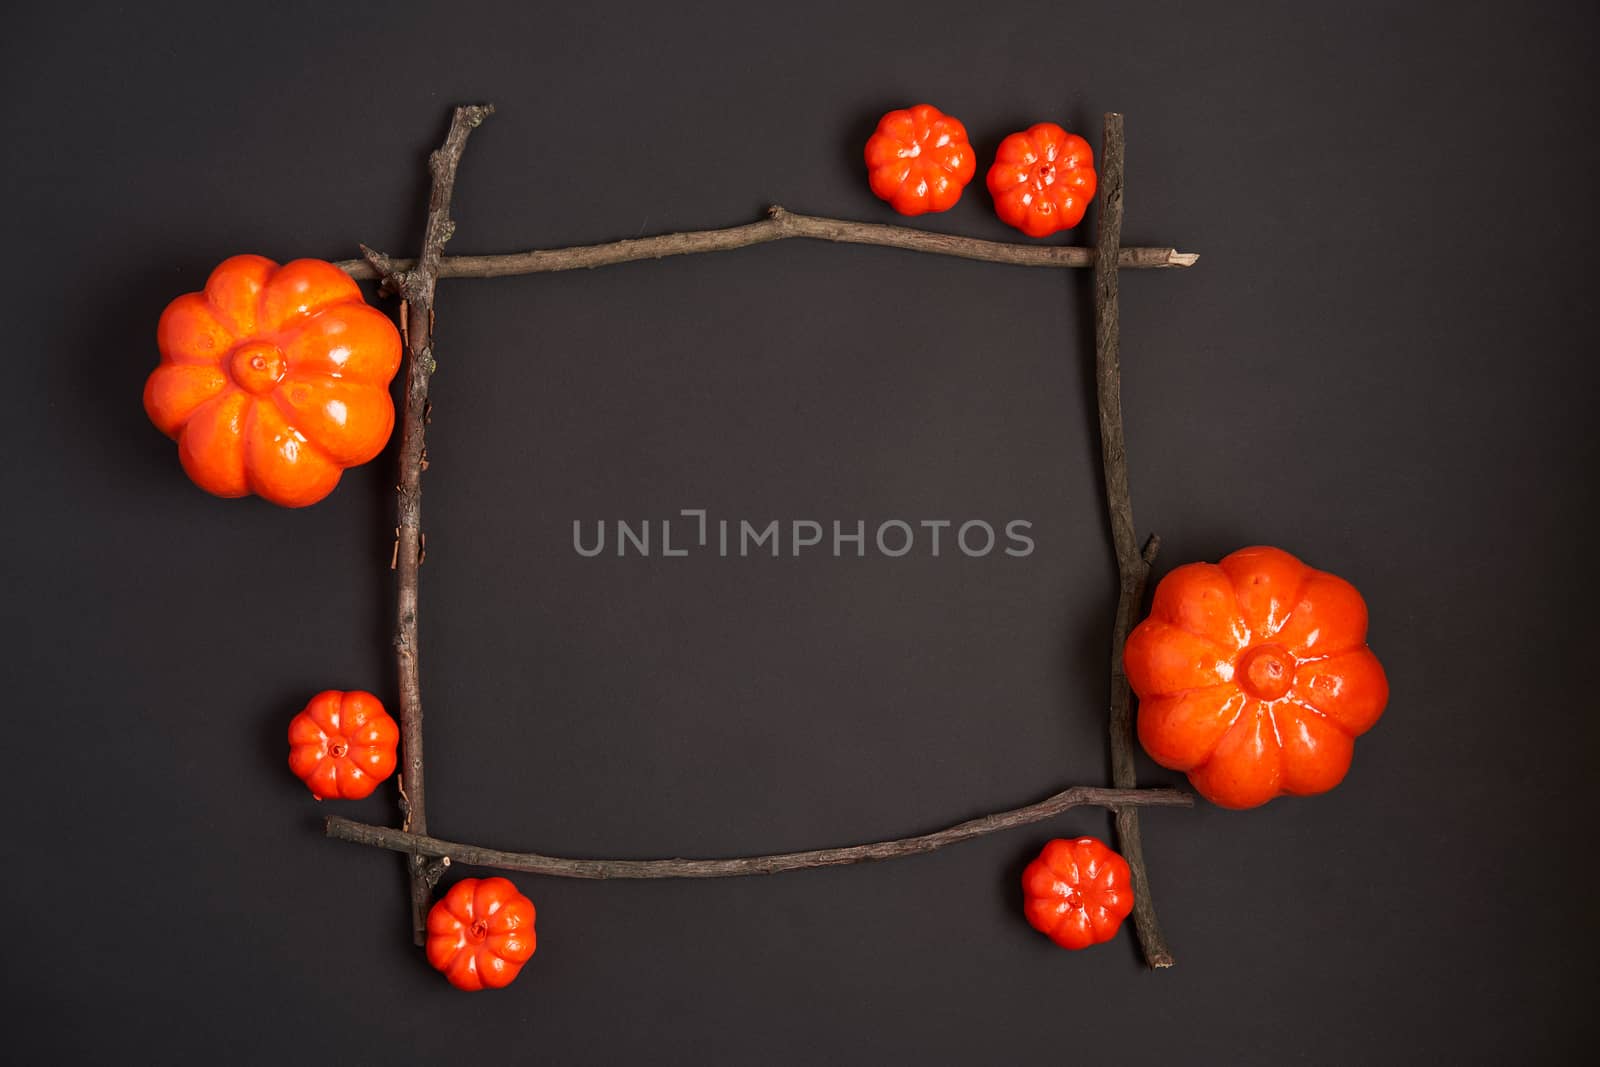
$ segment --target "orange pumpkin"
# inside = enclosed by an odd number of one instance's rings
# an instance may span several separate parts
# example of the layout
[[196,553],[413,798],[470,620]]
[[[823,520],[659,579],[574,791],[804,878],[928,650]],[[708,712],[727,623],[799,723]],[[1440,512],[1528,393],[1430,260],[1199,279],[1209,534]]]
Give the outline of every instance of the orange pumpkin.
[[1199,793],[1224,808],[1250,808],[1283,794],[1309,795],[1331,790],[1345,777],[1353,757],[1354,739],[1375,725],[1388,700],[1388,682],[1379,661],[1366,644],[1368,617],[1365,601],[1348,581],[1310,567],[1278,548],[1256,547],[1236,551],[1216,564],[1194,563],[1175,568],[1157,586],[1150,615],[1134,629],[1125,645],[1125,673],[1139,699],[1138,736],[1149,755],[1162,766],[1186,772]]
[[332,264],[314,259],[295,260],[281,267],[260,255],[238,255],[223,261],[212,273],[203,291],[178,297],[163,311],[156,335],[162,361],[146,382],[143,404],[153,424],[178,442],[180,462],[196,485],[222,498],[255,494],[284,507],[303,507],[325,498],[337,484],[344,469],[370,461],[382,451],[393,429],[395,414],[388,388],[400,364],[401,342],[389,318],[365,302],[354,280]]
[[455,884],[431,909],[427,921],[426,956],[454,987],[467,991],[504,987],[514,980],[537,947],[535,906],[510,880],[499,876],[480,879],[469,878]]
[[1052,839],[1025,869],[1022,878],[1025,917],[1031,925],[1064,949],[1079,950],[1112,939],[1134,906],[1130,867],[1122,857],[1096,838],[1085,836],[1074,840]]
[[290,750],[288,761],[291,771],[305,783],[317,799],[359,799],[367,796],[396,770],[399,728],[377,697],[368,692],[327,690],[317,694],[291,722],[288,731]]
[[963,123],[928,104],[918,104],[906,109],[896,109],[884,115],[864,148],[871,190],[902,215],[912,216],[948,210],[956,204],[975,172],[976,158]]
[[1083,138],[1047,121],[1006,137],[999,146],[986,179],[998,218],[1031,237],[1040,238],[1077,226],[1096,194],[1097,182],[1092,149]]

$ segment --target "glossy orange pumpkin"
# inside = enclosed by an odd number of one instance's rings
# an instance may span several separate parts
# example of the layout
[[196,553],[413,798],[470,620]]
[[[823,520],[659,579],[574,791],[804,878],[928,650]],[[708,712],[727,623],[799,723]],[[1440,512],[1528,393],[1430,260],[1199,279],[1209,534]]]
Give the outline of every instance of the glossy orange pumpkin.
[[1132,631],[1125,647],[1125,669],[1139,699],[1138,735],[1149,756],[1165,767],[1185,771],[1198,792],[1222,807],[1249,809],[1282,794],[1308,795],[1328,791],[1344,779],[1353,758],[1354,739],[1376,724],[1388,700],[1388,681],[1377,658],[1366,645],[1368,617],[1365,601],[1348,581],[1310,567],[1280,548],[1252,547],[1232,553],[1217,564],[1193,563],[1176,568],[1157,586],[1150,615]]
[[963,123],[928,104],[918,104],[906,109],[897,109],[884,114],[864,150],[871,190],[901,215],[913,216],[947,210],[956,204],[976,171],[976,157]]
[[534,904],[503,876],[480,879],[465,879],[455,884],[430,910],[427,923],[426,957],[458,989],[469,991],[504,987],[514,980],[537,947]]
[[290,768],[318,799],[361,799],[371,794],[377,785],[392,775],[397,765],[398,726],[375,695],[366,692],[329,690],[317,694],[291,722],[288,731]]
[[1041,238],[1078,225],[1096,194],[1097,182],[1092,149],[1084,139],[1053,123],[1043,122],[1004,138],[985,180],[994,199],[996,214],[1004,222],[1031,237]]
[[1125,860],[1101,841],[1087,836],[1072,840],[1056,839],[1047,843],[1037,858],[1025,868],[1022,878],[1025,917],[1030,924],[1061,947],[1076,950],[1112,939],[1135,904],[1130,869]]
[[324,499],[337,484],[344,469],[370,461],[381,452],[392,431],[395,414],[388,387],[400,364],[401,340],[389,318],[365,302],[353,279],[327,261],[300,259],[281,266],[261,256],[238,255],[223,261],[212,273],[203,291],[178,297],[163,311],[156,335],[162,361],[146,382],[143,405],[155,425],[178,442],[180,462],[193,481],[207,491],[226,498],[255,494],[282,506],[301,507]]

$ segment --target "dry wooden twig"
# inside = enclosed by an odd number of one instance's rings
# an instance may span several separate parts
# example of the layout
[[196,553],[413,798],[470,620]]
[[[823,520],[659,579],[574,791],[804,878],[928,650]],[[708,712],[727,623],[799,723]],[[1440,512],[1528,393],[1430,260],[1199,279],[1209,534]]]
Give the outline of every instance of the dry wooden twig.
[[[1105,492],[1119,576],[1119,595],[1112,633],[1109,726],[1113,785],[1127,790],[1136,787],[1134,730],[1130,687],[1124,671],[1123,649],[1135,616],[1142,604],[1150,566],[1159,547],[1159,538],[1152,535],[1142,555],[1138,548],[1132,512],[1121,402],[1118,263],[1123,205],[1124,146],[1122,115],[1110,112],[1104,116],[1104,130],[1098,177],[1100,197],[1095,275],[1096,380]],[[1125,807],[1115,813],[1120,851],[1130,866],[1135,899],[1134,924],[1147,964],[1153,968],[1171,967],[1174,962],[1157,921],[1144,857],[1137,809]]]
[[[418,659],[418,581],[423,549],[421,525],[421,476],[424,466],[426,413],[431,376],[436,367],[432,346],[435,290],[443,248],[455,230],[449,212],[456,172],[469,135],[493,110],[491,105],[456,107],[444,144],[431,154],[429,162],[432,181],[421,255],[414,264],[402,264],[363,246],[369,270],[402,299],[401,322],[406,326],[407,376],[401,421],[400,478],[397,488],[397,538],[393,561],[397,577],[396,627],[393,640],[397,658],[403,762],[399,781],[404,828],[426,834],[423,721]],[[432,890],[442,870],[419,852],[408,857],[413,936],[419,946],[424,940]]]
[[723,859],[575,859],[530,852],[512,852],[453,842],[333,816],[326,820],[326,834],[335,839],[477,866],[578,879],[649,879],[738,877],[852,864],[920,854],[985,835],[1038,822],[1078,806],[1099,806],[1121,811],[1142,807],[1190,807],[1193,803],[1192,795],[1173,789],[1125,790],[1078,786],[1063,790],[1035,804],[973,819],[928,834],[846,847]]
[[[449,257],[438,262],[438,278],[481,278],[593,268],[632,261],[737,249],[792,237],[855,244],[875,245],[1002,264],[1031,267],[1086,268],[1096,265],[1097,250],[1087,247],[1013,244],[944,234],[898,226],[835,219],[794,213],[774,204],[763,221],[725,228],[666,234],[601,244],[493,255]],[[1194,265],[1199,256],[1169,248],[1121,248],[1118,253],[1118,265],[1125,268],[1179,268]],[[369,262],[357,259],[335,264],[359,280],[377,277]],[[392,269],[409,270],[411,260],[386,260]]]

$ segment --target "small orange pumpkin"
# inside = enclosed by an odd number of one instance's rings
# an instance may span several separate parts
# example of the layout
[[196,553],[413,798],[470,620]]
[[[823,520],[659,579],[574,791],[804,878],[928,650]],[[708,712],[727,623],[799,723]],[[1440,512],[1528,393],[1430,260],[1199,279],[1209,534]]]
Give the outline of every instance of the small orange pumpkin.
[[948,210],[956,204],[976,171],[976,158],[963,123],[928,104],[918,104],[906,109],[896,109],[882,116],[876,130],[867,143],[864,153],[872,192],[902,215],[912,216]]
[[430,963],[457,988],[467,991],[504,987],[514,980],[537,947],[535,906],[510,880],[499,876],[480,879],[467,878],[455,884],[430,910],[427,925],[426,955]]
[[1023,872],[1024,913],[1028,923],[1063,948],[1078,950],[1113,939],[1134,905],[1130,868],[1124,859],[1100,840],[1086,836],[1074,840],[1056,839],[1049,842]]
[[398,726],[375,695],[362,691],[345,692],[329,690],[317,694],[289,724],[289,768],[303,781],[317,799],[363,799],[394,772],[397,764]]
[[399,367],[401,348],[398,332],[388,317],[365,302],[354,280],[329,262],[300,259],[281,266],[259,255],[237,255],[222,262],[212,273],[203,291],[176,297],[163,312],[156,335],[162,361],[146,382],[143,404],[154,425],[178,442],[180,462],[196,485],[222,498],[255,494],[281,506],[302,507],[323,499],[335,488],[344,469],[368,462],[381,452],[392,432],[395,415],[388,387]]
[[1092,150],[1087,141],[1053,123],[1043,122],[1008,136],[1001,143],[986,178],[998,218],[1030,237],[1041,238],[1078,225],[1096,194],[1097,180]]

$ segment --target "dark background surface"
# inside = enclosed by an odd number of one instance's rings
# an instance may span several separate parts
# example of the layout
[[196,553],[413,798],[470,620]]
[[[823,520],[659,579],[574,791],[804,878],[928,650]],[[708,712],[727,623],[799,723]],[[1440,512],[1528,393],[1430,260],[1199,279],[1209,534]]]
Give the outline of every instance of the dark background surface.
[[[6,222],[5,610],[7,1051],[20,1060],[510,1061],[1349,1062],[1553,1060],[1597,1036],[1585,785],[1593,776],[1595,615],[1586,541],[1595,511],[1593,20],[1587,6],[1093,5],[1056,2],[715,9],[336,5],[43,6],[10,15],[0,57]],[[458,995],[409,946],[398,858],[321,838],[319,807],[283,767],[285,722],[317,688],[372,687],[395,707],[388,629],[391,451],[303,513],[199,493],[139,408],[160,309],[232,252],[345,258],[360,240],[403,254],[419,241],[425,168],[452,103],[488,98],[501,110],[472,140],[458,186],[456,252],[545,247],[749,221],[771,200],[811,213],[893,221],[866,189],[858,152],[879,113],[926,97],[967,121],[984,166],[1004,133],[1051,118],[1098,139],[1101,111],[1128,115],[1127,240],[1201,252],[1197,269],[1123,276],[1127,427],[1137,521],[1166,539],[1157,573],[1252,543],[1278,543],[1363,589],[1394,697],[1337,792],[1236,814],[1204,806],[1144,818],[1155,897],[1180,965],[1146,974],[1131,939],[1068,955],[1027,928],[1018,910],[1019,869],[1049,836],[1110,832],[1093,810],[896,864],[717,882],[597,884],[518,877],[539,908],[539,953],[508,992]],[[900,836],[1105,778],[1105,657],[1115,582],[1098,481],[1086,278],[886,251],[796,243],[576,274],[442,284],[422,624],[431,828],[442,836],[583,856],[727,855]],[[1029,518],[1039,547],[1030,558],[578,559],[572,520],[664,518],[691,506],[733,519]],[[960,206],[916,226],[1002,239],[979,172]],[[390,789],[339,811],[392,821]],[[1144,782],[1180,781],[1140,757]]]

